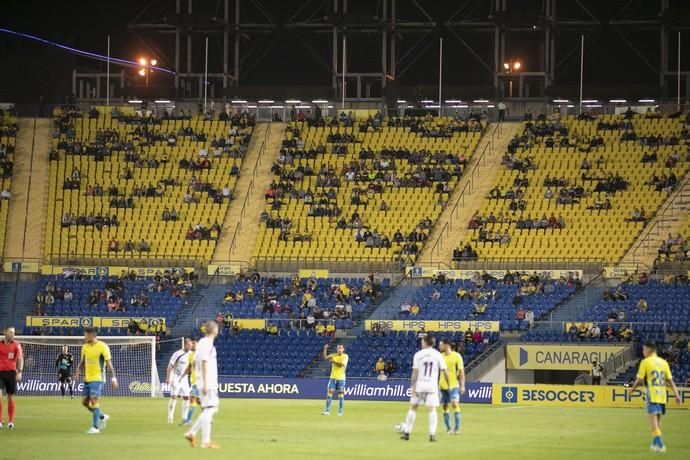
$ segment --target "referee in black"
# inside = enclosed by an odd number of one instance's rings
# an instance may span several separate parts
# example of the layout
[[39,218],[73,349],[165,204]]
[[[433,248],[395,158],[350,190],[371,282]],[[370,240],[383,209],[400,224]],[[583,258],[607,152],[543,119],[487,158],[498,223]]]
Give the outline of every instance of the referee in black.
[[71,399],[74,399],[74,387],[72,378],[73,358],[69,351],[68,346],[63,346],[61,354],[57,358],[55,365],[58,371],[58,377],[60,384],[61,395],[64,399],[66,392],[66,387],[68,387]]

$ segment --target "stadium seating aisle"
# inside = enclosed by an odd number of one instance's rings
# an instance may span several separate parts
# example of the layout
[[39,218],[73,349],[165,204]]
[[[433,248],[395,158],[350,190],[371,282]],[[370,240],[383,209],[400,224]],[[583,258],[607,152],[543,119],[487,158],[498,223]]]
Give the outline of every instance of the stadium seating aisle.
[[467,225],[474,231],[470,242],[481,259],[598,259],[610,263],[618,262],[649,219],[664,201],[673,187],[688,171],[688,163],[682,157],[689,139],[681,118],[648,118],[637,114],[629,119],[622,115],[604,115],[595,119],[542,119],[525,122],[523,135],[515,138],[504,158],[501,172],[490,195],[485,197],[482,209]]
[[51,153],[50,196],[52,215],[48,216],[45,258],[54,263],[72,257],[101,260],[109,258],[135,260],[158,259],[206,262],[210,260],[230,201],[239,169],[250,138],[254,120],[245,114],[233,115],[228,121],[208,120],[200,118],[144,118],[128,112],[102,111],[83,115],[79,112],[58,110],[55,115],[54,149]]
[[0,255],[4,250],[4,246],[9,205],[11,194],[11,183],[13,168],[13,162],[16,143],[17,130],[19,126],[18,119],[13,111],[5,110],[0,109],[0,214]]
[[466,162],[473,153],[486,126],[485,122],[456,120],[451,118],[415,118],[391,119],[375,116],[358,122],[343,116],[338,120],[313,120],[292,122],[288,127],[280,156],[273,170],[276,177],[266,192],[267,205],[260,227],[254,256],[261,260],[367,261],[384,263],[399,260],[414,260],[459,178]]

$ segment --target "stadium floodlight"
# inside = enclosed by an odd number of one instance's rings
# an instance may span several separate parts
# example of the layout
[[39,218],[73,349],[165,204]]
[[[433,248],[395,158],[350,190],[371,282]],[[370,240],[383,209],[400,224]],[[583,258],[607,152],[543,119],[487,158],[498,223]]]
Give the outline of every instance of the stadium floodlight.
[[156,102],[154,103],[161,104],[168,104],[172,101],[165,99],[159,99],[154,101]]
[[245,100],[231,100],[231,103],[234,104],[245,104],[248,102]]
[[611,103],[624,103],[628,102],[624,99],[612,99],[608,101]]
[[297,99],[288,99],[284,101],[286,102],[284,103],[289,104],[300,104],[301,102],[301,100]]
[[475,103],[481,103],[479,104],[487,103],[490,101],[486,99],[476,99],[472,101]]
[[140,57],[138,62],[141,66],[137,73],[141,76],[145,78],[145,83],[147,87],[149,84],[149,76],[153,71],[154,66],[158,63],[156,59],[148,59],[144,57]]
[[586,99],[581,101],[582,103],[587,104],[598,103],[599,101],[595,99]]
[[311,101],[313,102],[311,103],[316,104],[327,104],[328,102],[328,100],[322,99],[316,99]]
[[137,99],[131,99],[133,100],[128,100],[128,103],[133,104],[140,104],[144,101]]
[[258,103],[263,104],[271,104],[275,102],[274,100],[266,99],[262,99],[258,100]]
[[567,99],[554,99],[553,102],[556,103],[567,103],[570,101]]
[[643,103],[654,103],[656,102],[655,99],[639,99],[638,102]]

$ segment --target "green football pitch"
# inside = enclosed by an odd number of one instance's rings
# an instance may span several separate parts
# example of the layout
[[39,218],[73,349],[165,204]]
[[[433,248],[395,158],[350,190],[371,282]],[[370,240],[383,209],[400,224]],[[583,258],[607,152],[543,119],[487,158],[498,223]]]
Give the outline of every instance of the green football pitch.
[[[250,400],[224,399],[214,421],[213,438],[223,449],[218,451],[192,450],[182,436],[185,428],[166,423],[166,399],[105,399],[101,406],[111,417],[107,429],[99,435],[84,435],[90,423],[89,413],[75,400],[24,397],[17,400],[16,430],[0,432],[0,459],[90,459],[142,459],[233,458],[256,459],[302,459],[317,458],[340,459],[526,459],[585,458],[609,460],[647,458],[655,455],[648,452],[650,434],[643,410],[623,409],[539,408],[534,407],[463,405],[463,427],[460,436],[448,436],[443,431],[443,422],[440,416],[438,442],[428,443],[426,411],[420,412],[410,442],[400,441],[393,425],[404,420],[407,405],[403,403],[365,402],[347,401],[345,417],[321,416],[322,401]],[[675,410],[664,418],[664,435],[668,450],[664,458],[690,458],[690,411]]]

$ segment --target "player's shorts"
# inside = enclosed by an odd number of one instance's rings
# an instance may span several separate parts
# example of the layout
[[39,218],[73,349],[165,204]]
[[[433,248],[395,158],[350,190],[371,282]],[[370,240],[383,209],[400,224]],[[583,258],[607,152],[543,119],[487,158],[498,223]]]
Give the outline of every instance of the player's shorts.
[[447,390],[440,390],[441,398],[441,404],[448,404],[452,402],[460,402],[460,392],[458,387]]
[[647,414],[652,415],[652,414],[665,415],[666,410],[666,406],[665,404],[653,403],[647,402],[646,407]]
[[187,379],[183,379],[180,381],[175,377],[171,386],[170,395],[177,397],[177,396],[188,397],[190,396],[191,389],[189,383]]
[[69,371],[65,371],[61,370],[58,373],[58,379],[60,383],[70,383],[72,379],[71,374]]
[[95,381],[93,382],[88,382],[84,383],[83,393],[83,397],[87,397],[98,398],[102,396],[104,386],[104,382],[100,381]]
[[420,393],[418,392],[413,395],[410,400],[411,404],[416,406],[419,405],[423,405],[427,407],[434,408],[439,406],[439,393]]
[[0,395],[4,391],[7,395],[12,395],[16,394],[17,384],[16,375],[16,371],[0,371]]
[[203,409],[211,407],[217,408],[219,405],[219,400],[218,389],[214,390],[209,390],[204,396],[203,392],[200,397],[200,405]]
[[200,396],[200,392],[196,384],[192,384],[190,390],[190,396],[192,397],[199,398]]
[[342,379],[329,379],[328,385],[327,387],[328,391],[341,392],[345,392],[346,380]]

